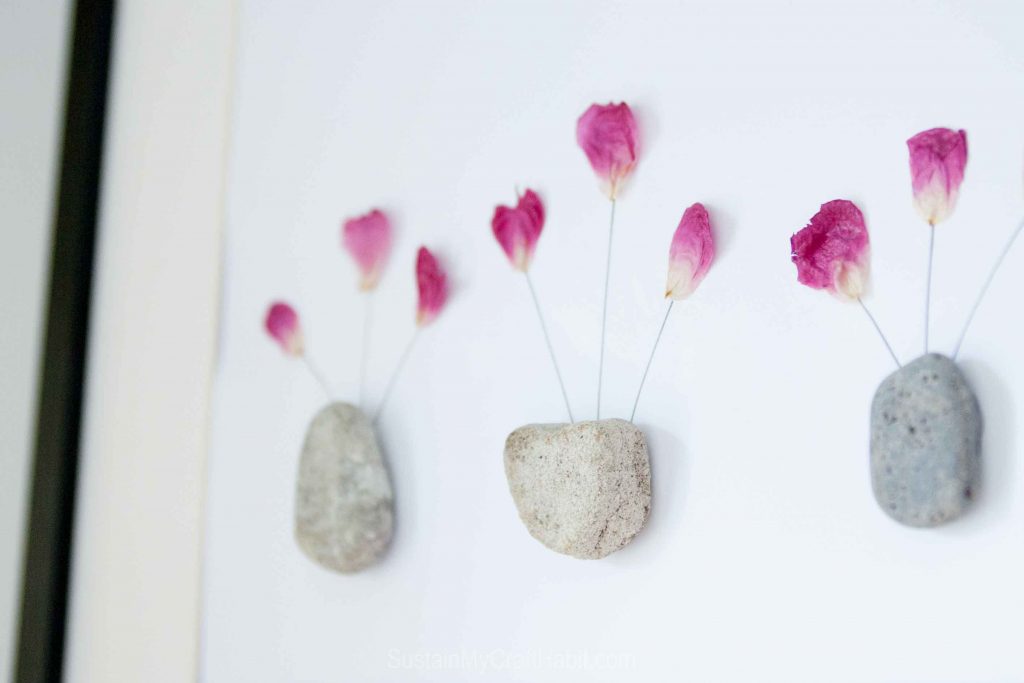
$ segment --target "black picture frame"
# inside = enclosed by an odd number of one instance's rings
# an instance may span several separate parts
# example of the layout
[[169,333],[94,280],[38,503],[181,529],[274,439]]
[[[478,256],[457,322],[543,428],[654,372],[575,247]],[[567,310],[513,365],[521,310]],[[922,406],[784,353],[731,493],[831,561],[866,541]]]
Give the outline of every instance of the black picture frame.
[[62,679],[76,483],[78,465],[89,316],[114,11],[114,0],[78,0],[74,5],[73,27],[69,53],[62,147],[54,214],[52,251],[33,462],[30,487],[19,629],[14,679],[20,683],[58,681]]

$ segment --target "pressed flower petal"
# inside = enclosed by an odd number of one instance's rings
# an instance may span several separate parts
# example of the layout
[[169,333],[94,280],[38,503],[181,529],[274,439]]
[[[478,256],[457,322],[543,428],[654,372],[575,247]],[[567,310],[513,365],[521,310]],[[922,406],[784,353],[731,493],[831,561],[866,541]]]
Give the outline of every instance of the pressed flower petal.
[[371,290],[376,286],[390,251],[392,240],[392,231],[390,222],[385,213],[375,209],[362,216],[346,220],[342,228],[342,244],[354,259],[360,271],[360,290]]
[[715,248],[708,213],[702,204],[696,203],[686,209],[674,234],[670,248],[666,296],[678,301],[684,299],[694,292],[708,271],[714,258]]
[[520,197],[515,207],[497,206],[492,219],[492,232],[514,268],[524,272],[528,270],[536,245],[543,228],[545,214],[544,207],[538,195],[528,188],[524,195]]
[[577,142],[584,152],[610,198],[614,200],[622,184],[634,168],[637,161],[638,131],[634,116],[626,103],[603,105],[593,104],[577,121]]
[[417,253],[416,272],[418,295],[417,325],[424,326],[431,323],[438,315],[446,303],[448,295],[448,287],[447,276],[435,256],[425,247],[421,247]]
[[294,356],[301,356],[304,351],[303,337],[297,313],[291,306],[283,302],[275,302],[268,310],[265,320],[265,328],[268,333],[281,347],[285,353]]
[[822,205],[818,213],[813,216],[808,225],[791,237],[791,257],[797,268],[799,282],[813,288],[826,290],[843,299],[855,300],[861,296],[866,289],[869,267],[869,238],[863,215],[855,204],[847,200],[833,200]]
[[942,128],[935,128],[917,134],[907,141],[915,207],[924,220],[934,225],[949,217],[955,208],[967,161],[967,143],[965,131]]

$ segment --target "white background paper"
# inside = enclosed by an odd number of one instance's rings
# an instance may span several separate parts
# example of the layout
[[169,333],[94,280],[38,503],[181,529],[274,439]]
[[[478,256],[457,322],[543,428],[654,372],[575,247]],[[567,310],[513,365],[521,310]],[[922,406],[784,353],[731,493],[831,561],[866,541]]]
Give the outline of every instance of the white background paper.
[[[1012,253],[978,316],[960,358],[985,412],[984,479],[977,507],[957,522],[933,531],[902,528],[878,510],[870,490],[867,446],[870,397],[894,364],[860,309],[798,285],[787,240],[828,199],[852,198],[865,212],[873,244],[872,308],[904,362],[921,353],[928,230],[912,209],[905,139],[933,125],[966,128],[971,155],[958,209],[936,232],[932,341],[948,354],[984,277],[1024,210],[1024,50],[1019,3],[859,2],[840,3],[472,2],[278,3],[250,0],[242,5],[228,206],[222,344],[210,465],[203,646],[203,676],[209,681],[610,680],[781,681],[1004,681],[1024,679],[1024,467],[1020,393],[1024,388],[1019,292],[1024,288],[1024,248]],[[626,417],[665,304],[662,297],[669,240],[685,206],[699,200],[710,209],[719,257],[697,293],[672,313],[637,416],[651,450],[655,501],[648,526],[630,546],[603,561],[581,561],[551,553],[528,535],[508,493],[501,458],[505,436],[522,423],[564,421],[564,409],[524,281],[508,265],[490,233],[490,212],[527,186],[542,193],[549,213],[532,270],[576,413],[589,419],[595,412],[600,313],[609,206],[574,139],[575,120],[590,103],[627,100],[638,114],[644,145],[637,171],[619,204],[611,276],[604,415]],[[421,242],[437,250],[450,269],[455,296],[437,323],[423,332],[379,425],[398,500],[393,549],[375,568],[353,577],[330,574],[303,557],[292,539],[295,472],[305,427],[326,399],[298,362],[286,359],[260,330],[268,302],[283,297],[299,308],[311,356],[331,375],[338,397],[356,401],[363,311],[354,267],[339,248],[339,221],[378,205],[395,216],[397,245],[374,303],[368,406],[373,407],[414,326],[413,255]],[[579,670],[605,656],[627,670]]]

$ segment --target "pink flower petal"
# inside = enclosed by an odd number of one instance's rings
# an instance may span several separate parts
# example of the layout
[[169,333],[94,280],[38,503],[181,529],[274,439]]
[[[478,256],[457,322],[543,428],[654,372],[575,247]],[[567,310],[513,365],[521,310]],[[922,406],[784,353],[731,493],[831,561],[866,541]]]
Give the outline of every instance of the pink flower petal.
[[424,326],[430,324],[438,315],[446,303],[448,296],[448,287],[447,276],[434,255],[425,247],[420,247],[417,254],[416,269],[416,277],[419,297],[417,315],[417,325]]
[[500,205],[496,208],[492,220],[492,231],[504,252],[514,267],[523,272],[527,271],[544,224],[545,213],[543,205],[538,195],[528,188],[514,208]]
[[303,337],[297,313],[291,306],[283,302],[275,302],[268,310],[265,320],[265,328],[269,335],[279,344],[286,354],[294,356],[301,356],[304,351]]
[[593,104],[577,121],[577,142],[586,155],[594,171],[601,180],[605,190],[611,199],[615,199],[622,183],[633,170],[637,160],[638,136],[637,124],[628,105],[624,103],[614,104],[603,105]]
[[666,296],[678,301],[686,298],[694,292],[708,271],[714,258],[715,248],[708,213],[702,204],[696,203],[686,209],[675,232],[670,246],[668,276],[666,291]]
[[346,220],[342,228],[342,244],[354,259],[361,273],[360,289],[367,291],[375,288],[390,251],[392,239],[392,231],[389,219],[383,212],[375,209],[362,216]]
[[933,226],[951,215],[955,207],[967,160],[967,143],[965,131],[942,128],[935,128],[917,134],[907,141],[915,207],[921,216]]
[[848,200],[833,200],[822,205],[818,213],[812,217],[810,223],[791,237],[792,259],[797,268],[799,282],[815,289],[824,289],[843,299],[856,300],[862,295],[866,287],[869,267],[869,238],[863,215],[857,206]]

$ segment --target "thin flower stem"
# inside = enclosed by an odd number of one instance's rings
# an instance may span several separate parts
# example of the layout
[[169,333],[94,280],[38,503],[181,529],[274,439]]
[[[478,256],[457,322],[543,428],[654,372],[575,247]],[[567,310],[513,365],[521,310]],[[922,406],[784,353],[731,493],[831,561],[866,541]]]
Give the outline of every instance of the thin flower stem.
[[881,329],[878,323],[870,311],[859,296],[857,300],[877,332],[897,366],[900,369],[902,366],[898,358]]
[[303,353],[301,356],[305,366],[312,376],[321,387],[328,399],[333,399],[333,393],[323,374],[314,364],[310,359],[307,353]]
[[392,374],[387,384],[377,409],[372,418],[373,423],[377,422],[396,384],[398,378],[406,362],[412,351],[416,341],[419,337],[419,333],[421,328],[417,327],[416,331],[410,339],[402,353]]
[[613,194],[611,201],[611,205],[608,236],[608,242],[602,316],[597,393],[597,419],[600,419],[603,372],[603,367],[605,346],[607,311],[611,260],[612,254],[613,234],[615,217],[616,201]]
[[997,272],[1010,251],[1016,240],[1024,228],[1024,221],[1021,221],[1011,235],[988,275],[971,309],[952,354],[952,359],[956,360],[969,328]]
[[371,291],[365,293],[361,356],[360,365],[359,394],[360,403],[365,406],[366,385],[367,380],[370,332],[372,316],[373,292]]
[[575,422],[572,412],[566,389],[559,367],[552,344],[533,283],[528,272],[523,272],[535,307],[542,331],[559,384],[563,397],[568,415],[571,423]]
[[667,323],[670,314],[675,302],[674,300],[670,300],[661,324],[640,382],[630,417],[630,423],[633,423],[642,391],[644,387],[647,376],[652,364],[655,353]]
[[927,355],[929,348],[930,310],[931,287],[932,277],[933,257],[935,238],[935,229],[933,223],[929,223],[929,229],[930,233],[929,240],[928,260],[926,286],[924,326],[924,351]]

